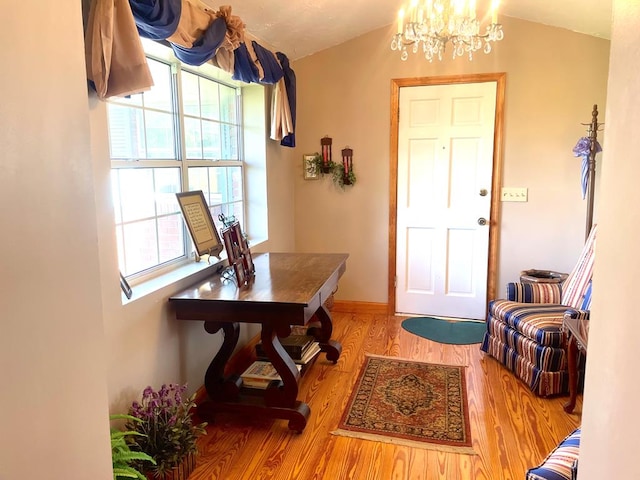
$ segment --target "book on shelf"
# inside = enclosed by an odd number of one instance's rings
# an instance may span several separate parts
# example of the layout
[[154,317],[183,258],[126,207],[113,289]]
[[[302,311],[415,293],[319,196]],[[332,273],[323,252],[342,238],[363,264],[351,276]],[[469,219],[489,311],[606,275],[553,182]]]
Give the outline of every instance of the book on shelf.
[[[288,337],[280,338],[279,340],[285,351],[294,359],[301,359],[314,342],[316,338],[306,335],[289,335]],[[267,357],[263,347],[262,342],[258,342],[255,347],[257,357]]]
[[[301,365],[305,365],[311,361],[321,350],[320,346],[318,342],[314,341],[305,351],[301,357],[297,358],[291,357],[294,363]],[[261,354],[256,353],[257,360],[265,361],[269,361],[269,360],[265,353],[261,351]]]
[[[270,382],[276,380],[281,380],[280,376],[273,365],[267,361],[256,361],[243,372],[241,376],[244,385],[249,387],[266,389]],[[300,371],[303,365],[297,365],[298,371]]]

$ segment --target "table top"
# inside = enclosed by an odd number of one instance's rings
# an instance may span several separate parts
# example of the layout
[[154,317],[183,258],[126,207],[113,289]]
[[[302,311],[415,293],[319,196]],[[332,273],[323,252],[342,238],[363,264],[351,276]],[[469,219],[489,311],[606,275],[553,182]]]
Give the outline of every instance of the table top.
[[238,321],[260,322],[257,312],[268,310],[283,313],[305,309],[314,310],[304,316],[309,317],[328,298],[340,277],[346,269],[347,254],[289,253],[263,253],[254,255],[255,276],[249,285],[238,288],[233,280],[225,280],[219,275],[213,276],[170,297],[169,301],[176,310],[177,319],[229,321],[229,317],[242,313],[244,319]]
[[589,323],[588,319],[573,318],[567,317],[563,321],[563,327],[567,329],[570,334],[574,336],[580,345],[586,348],[588,343]]

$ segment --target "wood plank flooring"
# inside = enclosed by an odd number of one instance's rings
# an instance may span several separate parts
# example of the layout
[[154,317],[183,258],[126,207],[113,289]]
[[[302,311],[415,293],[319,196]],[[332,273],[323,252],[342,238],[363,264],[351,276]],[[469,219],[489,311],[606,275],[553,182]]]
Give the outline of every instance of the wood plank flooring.
[[[418,337],[402,329],[401,318],[378,314],[333,312],[334,338],[342,342],[343,351],[337,365],[327,361],[322,354],[301,381],[298,398],[310,404],[311,414],[306,428],[301,435],[288,430],[286,421],[221,414],[208,427],[208,434],[201,439],[198,465],[190,480],[235,480],[246,479],[305,480],[318,479],[341,480],[437,480],[500,480],[523,479],[526,469],[539,463],[554,446],[579,424],[582,405],[580,396],[574,414],[566,414],[561,408],[567,397],[547,399],[537,397],[498,362],[482,353],[477,345],[444,345]],[[336,428],[366,353],[391,356],[436,363],[467,365],[467,386],[472,440],[477,455],[463,455],[334,436],[330,432]]]

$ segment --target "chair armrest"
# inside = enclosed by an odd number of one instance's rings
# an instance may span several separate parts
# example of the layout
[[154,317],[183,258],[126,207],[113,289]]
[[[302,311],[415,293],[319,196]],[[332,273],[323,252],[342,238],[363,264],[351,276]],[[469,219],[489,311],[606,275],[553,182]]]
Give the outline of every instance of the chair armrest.
[[569,318],[580,319],[589,320],[590,316],[590,312],[591,311],[587,310],[568,309],[564,312],[564,316],[565,318]]
[[560,304],[562,296],[562,289],[561,284],[555,283],[528,283],[512,282],[507,284],[507,299],[511,301],[529,303],[537,303]]

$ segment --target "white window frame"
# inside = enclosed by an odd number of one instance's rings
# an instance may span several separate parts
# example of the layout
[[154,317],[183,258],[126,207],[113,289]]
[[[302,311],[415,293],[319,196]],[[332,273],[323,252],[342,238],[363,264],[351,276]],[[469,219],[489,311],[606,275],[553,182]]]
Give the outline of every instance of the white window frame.
[[[139,159],[129,160],[111,159],[111,170],[127,168],[179,168],[181,179],[181,191],[189,191],[188,176],[189,169],[195,167],[221,168],[228,167],[240,168],[240,182],[242,186],[241,213],[243,219],[247,219],[247,196],[245,176],[245,161],[243,148],[244,142],[243,134],[244,126],[241,83],[232,81],[230,75],[210,65],[199,67],[184,66],[173,55],[171,50],[154,42],[143,41],[149,59],[166,64],[171,67],[173,89],[174,126],[176,135],[175,142],[176,159]],[[238,160],[190,160],[186,158],[186,147],[184,139],[185,114],[182,107],[181,70],[194,74],[228,87],[234,88],[236,92],[237,146]],[[194,255],[192,242],[185,224],[181,222],[183,230],[184,248],[185,255],[125,276],[134,285],[159,276],[187,263],[193,262]],[[222,204],[238,203],[237,200]],[[218,227],[222,225],[214,217]],[[158,218],[163,215],[157,215],[149,218]],[[117,103],[117,99],[113,99],[113,103]],[[243,229],[247,228],[243,223]],[[118,251],[122,246],[118,245]]]

